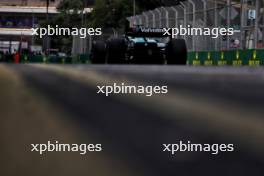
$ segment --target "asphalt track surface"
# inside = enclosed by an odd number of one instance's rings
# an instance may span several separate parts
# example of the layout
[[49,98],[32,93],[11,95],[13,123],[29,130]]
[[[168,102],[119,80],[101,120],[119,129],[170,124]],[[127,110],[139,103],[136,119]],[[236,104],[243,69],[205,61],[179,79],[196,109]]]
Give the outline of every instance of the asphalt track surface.
[[[150,66],[128,66],[124,65],[104,66],[80,65],[0,65],[0,125],[1,133],[0,152],[1,176],[43,175],[60,176],[68,175],[85,176],[174,176],[201,176],[264,176],[264,68],[204,67]],[[129,85],[164,85],[168,86],[169,93],[165,95],[156,95],[149,97],[142,95],[112,95],[108,97],[96,93],[98,85],[108,85],[115,83],[125,83]],[[32,152],[30,144],[45,143],[50,140],[65,143],[101,143],[104,151],[97,153],[89,153],[84,156],[74,152],[52,153],[46,153],[42,155]],[[163,148],[162,144],[174,144],[180,141],[202,144],[234,144],[236,152],[221,152],[217,155],[213,155],[207,152],[177,152],[174,156],[167,152],[162,152]]]

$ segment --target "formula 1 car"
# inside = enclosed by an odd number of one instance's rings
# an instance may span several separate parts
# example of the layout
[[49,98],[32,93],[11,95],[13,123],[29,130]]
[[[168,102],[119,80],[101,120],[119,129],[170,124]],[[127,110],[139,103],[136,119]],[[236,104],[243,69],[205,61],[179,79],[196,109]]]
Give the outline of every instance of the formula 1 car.
[[173,39],[169,36],[165,36],[163,29],[147,28],[140,26],[135,27],[127,29],[124,36],[117,38],[113,37],[105,41],[94,41],[92,45],[91,54],[91,59],[92,63],[98,63],[121,64],[125,63],[140,64],[162,64],[166,63],[168,64],[185,65],[187,61],[187,49],[185,41],[182,39]]

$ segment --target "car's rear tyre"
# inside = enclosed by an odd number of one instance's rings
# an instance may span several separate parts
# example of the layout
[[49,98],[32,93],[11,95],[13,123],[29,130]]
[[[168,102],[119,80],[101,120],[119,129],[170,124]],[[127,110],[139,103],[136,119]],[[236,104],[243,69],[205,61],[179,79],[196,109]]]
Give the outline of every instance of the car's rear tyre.
[[173,39],[171,40],[170,40],[166,48],[166,56],[167,64],[172,65],[186,65],[187,61],[187,49],[185,40],[181,39]]
[[126,44],[124,39],[122,38],[113,38],[108,41],[107,48],[107,52],[106,57],[107,63],[112,64],[118,64],[125,63],[125,62]]
[[91,62],[97,64],[102,64],[106,62],[106,46],[105,42],[101,41],[95,41],[92,43],[91,54]]

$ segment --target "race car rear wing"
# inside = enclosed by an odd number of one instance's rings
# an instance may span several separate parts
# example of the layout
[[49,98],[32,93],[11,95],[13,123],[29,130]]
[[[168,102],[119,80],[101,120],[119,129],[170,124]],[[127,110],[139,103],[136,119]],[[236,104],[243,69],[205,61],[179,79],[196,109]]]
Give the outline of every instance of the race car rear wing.
[[169,37],[169,35],[166,35],[166,33],[164,29],[162,28],[148,28],[141,26],[134,26],[136,27],[128,28],[126,30],[126,32],[125,32],[127,36],[140,37]]

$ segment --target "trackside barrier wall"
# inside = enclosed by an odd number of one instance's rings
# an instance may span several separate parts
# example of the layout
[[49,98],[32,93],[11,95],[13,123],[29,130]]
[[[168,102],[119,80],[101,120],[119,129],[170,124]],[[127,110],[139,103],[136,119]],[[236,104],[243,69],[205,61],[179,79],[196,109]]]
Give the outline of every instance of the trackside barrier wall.
[[32,56],[22,55],[21,58],[21,63],[52,63],[63,64],[72,63],[72,58],[70,57],[60,57],[54,56],[48,57],[40,55]]
[[28,58],[29,63],[40,63],[44,62],[44,57],[40,55],[36,55],[38,56],[32,56]]
[[1,60],[0,61],[3,62],[12,63],[13,62],[13,58],[14,58],[12,54],[4,54],[6,55],[1,55]]
[[[34,55],[34,56],[22,54],[21,57],[21,63],[25,64],[30,63],[48,63],[65,64],[69,64],[76,63],[74,64],[85,63],[91,63],[90,61],[89,54],[84,54],[78,55],[75,57],[66,57],[52,56],[48,57],[41,55]],[[0,62],[2,62],[13,63],[14,57],[12,54],[6,54],[4,55],[0,53]]]
[[0,52],[0,62],[4,60],[4,54],[3,56]]
[[78,57],[78,63],[90,63],[90,59],[89,54],[80,54]]
[[198,66],[223,66],[227,65],[232,66],[259,66],[264,65],[264,50],[262,49],[253,49],[249,50],[241,50],[221,51],[210,51],[190,52],[188,54],[188,63],[189,65]]

